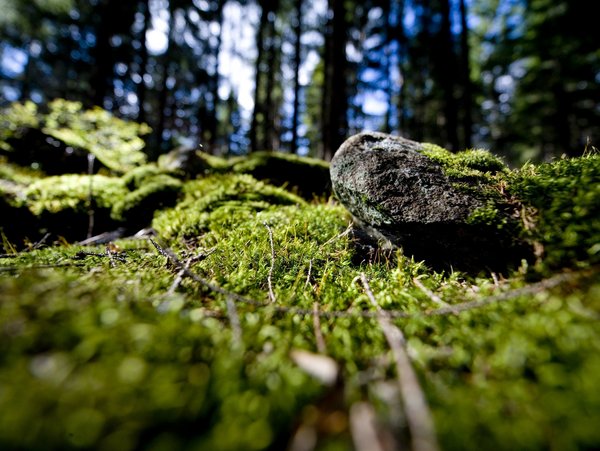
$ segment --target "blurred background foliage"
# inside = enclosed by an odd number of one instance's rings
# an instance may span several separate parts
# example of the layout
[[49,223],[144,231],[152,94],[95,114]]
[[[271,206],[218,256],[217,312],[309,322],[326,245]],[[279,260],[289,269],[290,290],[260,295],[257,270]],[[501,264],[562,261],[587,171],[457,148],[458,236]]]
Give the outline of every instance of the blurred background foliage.
[[152,160],[178,143],[201,144],[214,154],[240,154],[267,148],[329,159],[344,138],[362,129],[378,129],[456,149],[487,146],[516,164],[565,154],[577,155],[599,136],[596,125],[600,114],[600,52],[593,32],[595,19],[586,2],[561,0],[373,0],[364,1],[336,0],[54,0],[0,0],[0,104],[30,100],[42,106],[58,98],[81,102],[85,109],[100,105],[118,117],[145,122],[153,128],[146,138],[146,152]]

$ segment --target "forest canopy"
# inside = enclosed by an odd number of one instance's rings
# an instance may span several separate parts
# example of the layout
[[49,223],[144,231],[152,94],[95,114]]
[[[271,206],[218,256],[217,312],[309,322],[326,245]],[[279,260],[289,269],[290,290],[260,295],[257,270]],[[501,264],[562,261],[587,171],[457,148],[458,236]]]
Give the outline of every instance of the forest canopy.
[[352,1],[332,0],[134,0],[125,2],[113,0],[1,0],[0,10],[0,105],[29,100],[44,105],[59,97],[80,102],[86,109],[98,105],[119,117],[147,123],[152,129],[146,149],[152,160],[177,144],[200,144],[214,154],[240,154],[258,150],[279,150],[329,159],[344,138],[364,129],[392,132],[419,141],[429,141],[454,150],[475,147],[488,147],[515,163],[581,153],[598,138],[600,57],[589,7],[582,1],[520,0],[385,0]]

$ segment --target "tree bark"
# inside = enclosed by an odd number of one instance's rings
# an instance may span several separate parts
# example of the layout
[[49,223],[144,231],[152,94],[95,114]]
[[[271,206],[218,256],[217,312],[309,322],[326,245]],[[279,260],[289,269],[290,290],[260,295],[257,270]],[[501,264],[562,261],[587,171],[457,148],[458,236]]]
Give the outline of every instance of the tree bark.
[[264,122],[264,106],[261,97],[261,91],[264,75],[262,68],[265,50],[265,35],[267,31],[268,21],[268,16],[269,12],[266,7],[266,2],[261,1],[261,13],[259,25],[256,36],[256,40],[257,56],[255,66],[255,72],[254,105],[250,134],[250,146],[252,152],[257,151],[262,143],[259,137],[259,124]]
[[327,65],[325,76],[326,92],[329,98],[325,99],[327,108],[325,120],[323,124],[323,135],[324,147],[323,156],[324,160],[330,160],[337,149],[346,137],[348,125],[347,120],[347,112],[348,102],[346,94],[347,83],[346,78],[347,69],[346,46],[347,29],[346,12],[343,0],[329,0],[329,8],[332,13],[330,33],[326,37],[327,52],[331,59],[331,64]]
[[137,122],[146,122],[147,118],[146,113],[145,106],[147,94],[146,82],[144,78],[147,73],[148,56],[148,49],[146,43],[146,36],[151,19],[149,0],[143,0],[141,3],[143,10],[144,19],[143,22],[143,27],[141,31],[140,42],[141,42],[140,55],[139,70],[141,78],[137,91],[138,103],[138,109]]
[[460,0],[461,33],[460,38],[461,45],[462,69],[462,82],[463,88],[462,105],[463,115],[462,119],[463,137],[462,147],[467,148],[472,148],[472,125],[473,121],[472,114],[472,85],[470,77],[470,49],[468,39],[469,34],[467,20],[468,13],[465,0]]
[[440,77],[440,83],[443,90],[444,102],[444,108],[446,136],[446,144],[451,150],[456,151],[459,149],[458,136],[458,109],[455,94],[455,82],[454,69],[456,66],[456,57],[453,46],[453,37],[451,29],[450,7],[449,0],[441,0],[440,7],[442,19],[440,34],[442,49],[442,56],[439,62],[438,73]]
[[294,27],[295,41],[294,68],[294,95],[293,106],[292,129],[292,134],[291,151],[293,154],[297,153],[298,147],[298,136],[299,118],[300,114],[299,110],[300,104],[300,80],[299,74],[301,62],[301,45],[302,23],[302,0],[296,0],[295,4],[296,12],[296,22]]

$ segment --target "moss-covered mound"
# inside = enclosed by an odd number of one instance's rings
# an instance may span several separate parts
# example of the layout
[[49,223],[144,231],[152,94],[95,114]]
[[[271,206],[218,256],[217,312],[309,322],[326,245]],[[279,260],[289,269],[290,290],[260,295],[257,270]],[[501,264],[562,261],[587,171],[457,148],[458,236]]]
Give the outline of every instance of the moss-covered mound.
[[[147,156],[142,152],[144,142],[141,136],[151,131],[147,125],[120,120],[101,108],[84,110],[80,103],[58,99],[48,104],[48,111],[40,111],[34,102],[16,103],[0,112],[0,151],[19,164],[39,168],[50,174],[78,173],[87,172],[90,164],[96,169],[102,167],[118,173],[123,173],[145,162]],[[90,162],[90,156],[95,160]]]

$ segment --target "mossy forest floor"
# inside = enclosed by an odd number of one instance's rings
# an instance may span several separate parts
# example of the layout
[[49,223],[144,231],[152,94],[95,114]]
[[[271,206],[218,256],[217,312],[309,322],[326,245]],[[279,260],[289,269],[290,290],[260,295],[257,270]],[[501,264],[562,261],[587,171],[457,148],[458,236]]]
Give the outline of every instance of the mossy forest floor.
[[[378,450],[404,449],[485,450],[588,450],[600,448],[600,214],[600,156],[589,156],[511,171],[501,189],[523,203],[523,216],[539,259],[500,273],[467,274],[449,269],[436,271],[400,253],[363,255],[353,240],[348,213],[328,194],[311,198],[259,181],[224,164],[189,180],[155,169],[93,182],[107,190],[91,205],[86,190],[39,188],[45,177],[3,160],[1,206],[4,254],[0,260],[0,450],[92,449],[113,450]],[[133,217],[151,226],[156,234],[82,247],[73,236],[86,237],[90,206],[97,208],[98,225],[126,226]],[[15,222],[28,220],[26,243]],[[163,188],[153,189],[140,193],[146,179]],[[67,222],[53,222],[51,214],[64,214]],[[70,238],[60,238],[61,223]]]

